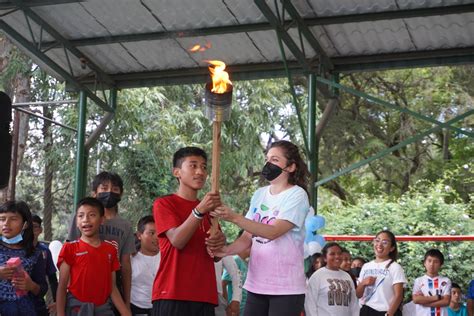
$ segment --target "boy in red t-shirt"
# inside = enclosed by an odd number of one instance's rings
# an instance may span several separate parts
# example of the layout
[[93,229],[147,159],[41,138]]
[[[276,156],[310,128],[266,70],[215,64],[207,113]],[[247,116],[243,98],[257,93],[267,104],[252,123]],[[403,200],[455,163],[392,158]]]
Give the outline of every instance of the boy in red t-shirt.
[[220,232],[214,236],[207,236],[210,226],[210,218],[208,213],[221,204],[220,197],[218,193],[207,193],[201,201],[197,199],[198,192],[205,184],[207,176],[207,155],[202,149],[195,147],[186,147],[177,151],[173,157],[173,176],[177,178],[179,185],[176,193],[155,199],[153,211],[161,254],[161,261],[153,287],[152,299],[153,303],[152,316],[187,315],[214,316],[214,308],[217,304],[217,291],[214,267],[214,261],[206,251],[206,247],[217,249],[225,243],[225,236]]
[[65,243],[58,257],[59,281],[57,292],[57,316],[74,315],[87,310],[102,315],[114,315],[109,301],[110,297],[114,305],[119,311],[121,315],[132,315],[122,299],[115,282],[115,271],[120,269],[116,248],[110,242],[100,240],[99,229],[104,220],[104,208],[101,202],[94,198],[89,197],[81,200],[78,204],[76,215],[76,224],[81,233],[80,239]]

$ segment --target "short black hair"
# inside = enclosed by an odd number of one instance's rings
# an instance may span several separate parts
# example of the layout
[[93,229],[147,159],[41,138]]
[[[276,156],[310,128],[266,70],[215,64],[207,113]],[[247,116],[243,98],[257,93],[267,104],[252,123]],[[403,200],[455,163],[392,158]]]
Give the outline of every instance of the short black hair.
[[95,176],[92,182],[92,191],[96,193],[99,186],[100,185],[110,181],[111,184],[120,188],[120,192],[123,193],[123,181],[121,177],[116,173],[104,171]]
[[78,202],[76,209],[76,214],[80,207],[85,205],[87,206],[91,206],[99,210],[99,213],[102,218],[105,214],[105,210],[103,205],[98,199],[91,197],[85,197]]
[[442,266],[444,263],[444,255],[437,249],[429,249],[425,254],[423,262],[425,262],[427,258],[428,257],[432,257],[437,258],[441,261],[440,262]]
[[351,260],[354,261],[358,260],[362,262],[364,265],[366,262],[365,258],[361,257],[356,257]]
[[141,233],[143,233],[145,229],[145,226],[150,223],[155,223],[154,217],[152,215],[148,215],[143,217],[138,221],[137,226],[137,231]]
[[207,155],[206,153],[203,149],[196,147],[189,146],[191,147],[185,147],[180,149],[174,153],[173,158],[173,167],[176,168],[180,168],[184,159],[185,158],[191,156],[198,156],[204,158],[207,163]]
[[351,255],[350,251],[346,248],[342,247],[341,250],[341,254],[344,253],[349,253],[347,254]]
[[41,227],[42,223],[42,220],[38,215],[34,214],[32,216],[32,222],[35,223],[39,224]]
[[452,290],[454,288],[460,289],[458,290],[462,291],[461,287],[456,283],[453,282],[451,285]]

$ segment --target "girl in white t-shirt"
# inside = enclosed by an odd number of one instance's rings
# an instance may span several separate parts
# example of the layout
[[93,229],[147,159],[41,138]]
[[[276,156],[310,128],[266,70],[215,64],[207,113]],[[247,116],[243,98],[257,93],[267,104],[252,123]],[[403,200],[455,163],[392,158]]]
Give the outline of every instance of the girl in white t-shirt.
[[359,308],[355,292],[354,284],[350,275],[345,271],[340,268],[342,260],[342,247],[338,244],[333,242],[325,245],[322,250],[322,256],[326,265],[319,269],[313,274],[309,280],[305,301],[305,316],[322,316],[326,315],[349,316],[354,316],[358,315]]
[[221,257],[236,254],[250,248],[250,256],[247,276],[244,287],[247,291],[247,298],[243,316],[299,316],[304,307],[304,295],[306,288],[306,282],[304,268],[303,247],[305,235],[304,221],[309,210],[309,202],[306,190],[308,177],[308,171],[305,163],[301,158],[297,146],[287,141],[279,141],[272,144],[266,154],[266,163],[261,173],[271,185],[258,189],[253,195],[249,209],[245,217],[241,214],[233,212],[228,206],[220,206],[210,214],[233,223],[246,231],[233,244],[222,248],[220,252],[214,255]]
[[403,286],[407,283],[403,269],[396,261],[398,255],[398,251],[395,237],[393,233],[387,230],[383,230],[378,233],[373,241],[373,245],[375,254],[375,260],[371,261],[363,266],[360,273],[356,294],[361,300],[362,307],[360,311],[360,316],[381,316],[385,315],[390,316],[401,316],[401,312],[399,308],[403,298]]

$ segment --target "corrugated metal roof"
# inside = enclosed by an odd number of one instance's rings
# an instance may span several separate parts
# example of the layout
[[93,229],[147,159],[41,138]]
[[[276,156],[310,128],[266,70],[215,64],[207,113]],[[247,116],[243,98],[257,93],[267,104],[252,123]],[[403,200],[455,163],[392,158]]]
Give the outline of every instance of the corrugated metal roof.
[[[0,0],[0,16],[3,23],[18,33],[4,31],[14,40],[19,35],[37,47],[41,37],[42,48],[49,47],[44,53],[62,68],[77,78],[91,77],[94,73],[91,62],[113,79],[127,80],[127,74],[133,74],[133,78],[151,78],[155,75],[163,80],[171,73],[175,79],[180,76],[173,70],[183,70],[183,77],[201,74],[206,65],[205,60],[220,59],[244,73],[247,65],[258,65],[262,75],[267,71],[282,70],[282,59],[275,31],[264,14],[253,0],[143,0],[139,1],[123,0],[89,0],[85,1],[61,0],[61,4],[39,6],[31,0]],[[291,1],[334,66],[336,71],[346,71],[404,66],[403,61],[411,61],[415,66],[418,59],[426,61],[422,64],[432,63],[466,62],[474,61],[474,1],[424,0],[299,0]],[[77,47],[76,55],[59,45],[49,46],[58,40],[28,14],[29,10],[57,31],[71,45]],[[314,65],[322,54],[304,38],[303,43],[307,63]],[[429,10],[449,8],[454,6],[466,6],[466,10],[458,10],[453,14],[445,14],[438,10],[430,14]],[[301,49],[298,29],[293,25],[287,30],[290,37]],[[302,62],[285,46],[286,57],[296,67]],[[62,77],[45,62],[30,52],[34,59],[56,76]],[[188,50],[196,43],[208,48],[203,52],[192,53]],[[18,3],[23,3],[27,18],[22,10],[10,11]],[[277,10],[272,0],[266,3],[276,16]],[[245,32],[230,27],[248,27]],[[393,12],[404,13],[398,18],[393,16]],[[285,17],[289,22],[292,18],[286,13]],[[29,24],[33,32],[34,41],[31,36]],[[259,73],[254,73],[252,77],[259,77]],[[280,1],[278,11],[282,10]],[[42,0],[42,5],[49,0]]]

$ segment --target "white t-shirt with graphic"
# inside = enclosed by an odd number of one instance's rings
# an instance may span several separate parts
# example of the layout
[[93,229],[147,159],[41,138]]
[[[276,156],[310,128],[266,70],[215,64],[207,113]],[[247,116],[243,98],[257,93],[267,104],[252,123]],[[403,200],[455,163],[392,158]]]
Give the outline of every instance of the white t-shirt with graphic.
[[244,287],[248,291],[259,294],[278,295],[284,295],[305,294],[306,284],[304,270],[304,258],[303,247],[305,235],[304,221],[309,209],[309,202],[307,193],[300,187],[296,185],[276,195],[270,193],[269,186],[258,189],[254,194],[246,218],[261,223],[271,225],[276,219],[289,221],[295,225],[293,229],[273,240],[256,236],[252,236],[252,244],[247,277]]
[[314,273],[309,280],[308,287],[305,298],[305,312],[306,316],[323,316],[327,315],[348,316],[354,316],[359,315],[359,309],[353,281],[348,273],[342,270],[335,271],[323,267]]
[[358,281],[359,283],[368,276],[376,277],[376,281],[373,285],[365,287],[364,293],[360,301],[362,305],[366,305],[378,311],[386,311],[389,309],[391,301],[394,296],[393,285],[400,283],[406,284],[407,282],[403,269],[397,262],[392,262],[388,268],[385,267],[390,263],[391,259],[381,262],[371,261],[363,265]]
[[[413,289],[412,294],[422,293],[423,296],[437,296],[438,294],[442,296],[450,295],[451,289],[451,282],[449,278],[441,276],[439,276],[432,278],[426,275],[423,276],[416,279],[415,280]],[[416,316],[429,316],[433,315],[440,316],[448,316],[448,312],[447,307],[426,307],[420,304],[416,304]]]

